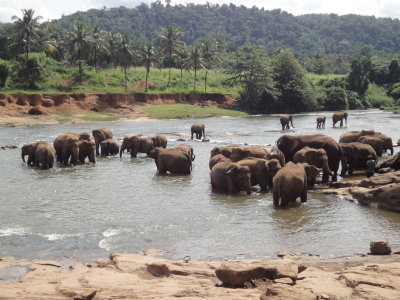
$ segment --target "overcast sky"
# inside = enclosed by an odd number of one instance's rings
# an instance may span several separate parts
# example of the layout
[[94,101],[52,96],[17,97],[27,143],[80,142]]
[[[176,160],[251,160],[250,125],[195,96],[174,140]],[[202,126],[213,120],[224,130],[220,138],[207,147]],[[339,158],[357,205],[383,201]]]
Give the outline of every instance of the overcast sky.
[[[312,13],[335,13],[341,15],[351,13],[365,15],[373,15],[379,17],[383,17],[400,18],[400,0],[297,0],[210,0],[209,2],[213,4],[232,3],[236,5],[244,5],[248,7],[256,6],[268,10],[279,8],[293,14],[298,15]],[[143,2],[148,3],[154,2],[154,0],[70,0],[63,1],[52,0],[0,0],[0,22],[10,22],[13,15],[21,16],[21,8],[33,8],[38,15],[42,16],[44,20],[60,18],[62,14],[70,14],[79,11],[84,11],[93,8],[126,6],[127,7],[134,7]],[[181,4],[190,3],[203,4],[207,1],[201,0],[172,0],[170,4]]]

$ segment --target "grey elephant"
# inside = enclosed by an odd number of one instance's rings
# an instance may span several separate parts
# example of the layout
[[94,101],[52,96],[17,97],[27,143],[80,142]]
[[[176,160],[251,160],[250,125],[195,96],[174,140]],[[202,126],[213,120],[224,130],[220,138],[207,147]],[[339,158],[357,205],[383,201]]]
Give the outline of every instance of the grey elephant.
[[248,147],[234,147],[232,148],[230,157],[233,162],[236,162],[248,157],[254,157],[267,159],[268,151],[268,150],[263,147],[257,146],[250,146]]
[[102,141],[100,142],[101,154],[101,156],[107,156],[118,155],[119,151],[119,145],[115,140],[111,139],[106,139],[108,140]]
[[343,120],[345,120],[346,128],[347,126],[347,119],[348,115],[347,112],[335,112],[332,117],[333,123],[333,127],[335,127],[335,124],[340,121],[340,127],[343,127]]
[[314,166],[310,165],[306,163],[297,163],[289,162],[278,171],[274,178],[273,185],[273,203],[275,207],[283,207],[287,206],[289,202],[295,201],[299,196],[302,203],[307,201],[307,197],[308,181],[314,181],[316,177],[322,170]]
[[358,142],[353,142],[351,143],[339,143],[342,150],[341,165],[342,165],[341,170],[341,176],[345,176],[347,171],[349,175],[353,175],[353,170],[365,170],[367,161],[369,156],[372,156],[376,163],[378,161],[378,157],[375,151],[371,145],[366,144]]
[[289,130],[290,128],[290,123],[292,127],[292,128],[296,128],[293,125],[293,116],[289,114],[284,114],[280,116],[280,121],[282,128],[282,130]]
[[191,159],[191,161],[194,161],[196,156],[195,156],[193,148],[189,145],[184,144],[180,144],[176,146],[175,147],[175,148],[185,152],[188,154]]
[[153,142],[151,138],[147,136],[139,135],[140,136],[135,136],[131,137],[131,147],[130,151],[131,157],[136,157],[138,152],[139,153],[146,153],[148,157],[150,153],[154,148],[154,146]]
[[363,136],[358,139],[358,142],[365,144],[371,145],[374,149],[378,157],[381,157],[383,153],[383,149],[384,145],[382,139],[379,137],[375,135],[371,135],[369,136]]
[[206,138],[205,133],[205,125],[202,123],[196,123],[191,126],[191,139],[193,139],[193,136],[195,133],[196,139],[201,139],[203,135],[205,139]]
[[[319,149],[311,148],[307,146],[305,146],[305,147],[295,153],[293,158],[293,162],[296,163],[308,163],[309,165],[313,165],[317,167],[322,169],[323,171],[332,176],[333,174],[329,167],[328,161],[328,157],[325,150],[323,149]],[[309,181],[308,184],[309,186],[313,186],[315,182],[313,181]]]
[[24,163],[25,161],[25,156],[28,155],[28,160],[27,164],[45,169],[52,168],[53,166],[56,153],[54,148],[51,145],[44,141],[40,141],[33,143],[24,145],[21,149],[21,156]]
[[316,128],[325,128],[326,116],[318,116],[316,119],[317,124]]
[[266,158],[266,159],[270,160],[271,159],[278,159],[280,163],[281,166],[284,166],[286,161],[285,162],[285,157],[282,151],[275,147],[274,147],[267,153]]
[[372,135],[376,134],[377,133],[373,130],[364,130],[360,131],[352,131],[346,132],[341,135],[339,139],[339,143],[348,143],[357,142],[359,138],[363,136]]
[[213,188],[218,191],[231,194],[238,193],[242,190],[246,191],[248,195],[251,194],[251,186],[250,177],[251,175],[250,168],[246,166],[241,166],[236,163],[228,162],[219,162],[212,168],[211,173],[211,183]]
[[96,129],[92,130],[92,134],[95,140],[96,150],[96,154],[98,157],[99,153],[100,142],[108,139],[112,139],[113,137],[112,131],[106,128],[98,128],[100,129]]
[[213,167],[213,166],[220,162],[232,162],[230,158],[228,158],[222,154],[217,154],[213,156],[212,156],[209,161],[209,165],[210,171]]
[[190,156],[185,152],[178,149],[171,148],[169,149],[164,149],[159,147],[153,149],[150,153],[149,157],[154,158],[156,166],[159,174],[164,174],[168,172],[172,174],[182,174],[186,175],[191,173],[192,166],[192,162]]
[[151,138],[153,142],[154,147],[157,147],[166,148],[168,142],[166,136],[159,134],[154,135],[156,136],[151,137]]
[[258,184],[263,192],[268,188],[272,189],[273,183],[273,178],[276,174],[281,168],[280,162],[276,159],[272,159],[268,160],[260,158],[246,158],[236,163],[241,166],[245,166],[249,167],[251,174],[251,179],[250,177],[251,185],[253,186]]
[[238,147],[242,147],[238,145],[229,145],[227,146],[214,147],[210,152],[210,158],[216,155],[221,154],[228,158],[230,158],[231,157],[232,149]]
[[71,133],[64,133],[58,135],[54,141],[53,145],[56,151],[57,161],[66,165],[71,164],[76,165],[78,161],[79,155],[79,137],[77,137],[77,134]]
[[84,165],[86,158],[88,158],[89,162],[93,163],[97,162],[95,160],[95,142],[93,141],[92,141],[83,140],[79,141],[79,162]]

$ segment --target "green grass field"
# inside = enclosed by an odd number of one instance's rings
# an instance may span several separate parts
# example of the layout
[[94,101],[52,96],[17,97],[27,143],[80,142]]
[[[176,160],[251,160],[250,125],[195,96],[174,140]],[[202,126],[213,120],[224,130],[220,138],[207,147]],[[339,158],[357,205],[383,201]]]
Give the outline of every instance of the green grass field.
[[121,117],[117,114],[113,113],[104,113],[94,112],[90,111],[92,112],[78,113],[68,113],[70,112],[63,113],[59,113],[57,117],[57,120],[62,123],[67,123],[71,122],[75,120],[90,121],[94,122],[99,121],[114,121],[119,119]]

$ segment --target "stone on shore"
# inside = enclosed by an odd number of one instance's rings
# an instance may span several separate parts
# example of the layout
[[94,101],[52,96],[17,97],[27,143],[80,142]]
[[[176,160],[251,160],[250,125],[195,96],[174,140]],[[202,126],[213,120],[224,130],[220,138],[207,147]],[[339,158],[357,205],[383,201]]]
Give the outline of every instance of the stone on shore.
[[380,240],[375,240],[371,241],[370,246],[370,251],[372,255],[387,255],[391,254],[391,248],[387,240],[379,239]]

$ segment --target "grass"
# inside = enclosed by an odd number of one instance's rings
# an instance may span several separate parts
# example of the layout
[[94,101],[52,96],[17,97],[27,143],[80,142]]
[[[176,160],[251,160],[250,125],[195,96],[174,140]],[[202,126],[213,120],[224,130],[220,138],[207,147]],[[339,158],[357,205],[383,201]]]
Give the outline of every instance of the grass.
[[368,90],[366,94],[366,98],[368,102],[370,102],[371,106],[373,107],[377,107],[384,106],[384,107],[393,105],[394,101],[393,98],[388,96],[385,91],[384,87],[374,84],[370,83],[368,87]]
[[167,105],[157,105],[145,106],[141,108],[147,117],[154,119],[176,119],[195,118],[211,116],[246,116],[247,114],[243,112],[233,110],[223,109],[212,107],[201,106],[186,104],[169,104]]
[[337,78],[342,78],[347,76],[348,75],[338,74],[323,74],[307,73],[307,78],[311,81],[314,86],[316,86],[319,81],[322,80],[331,80]]
[[67,123],[71,122],[75,120],[90,121],[94,122],[97,121],[114,121],[119,119],[120,118],[117,114],[113,113],[103,113],[95,112],[75,113],[71,113],[65,112],[67,113],[58,114],[57,120],[62,123]]

